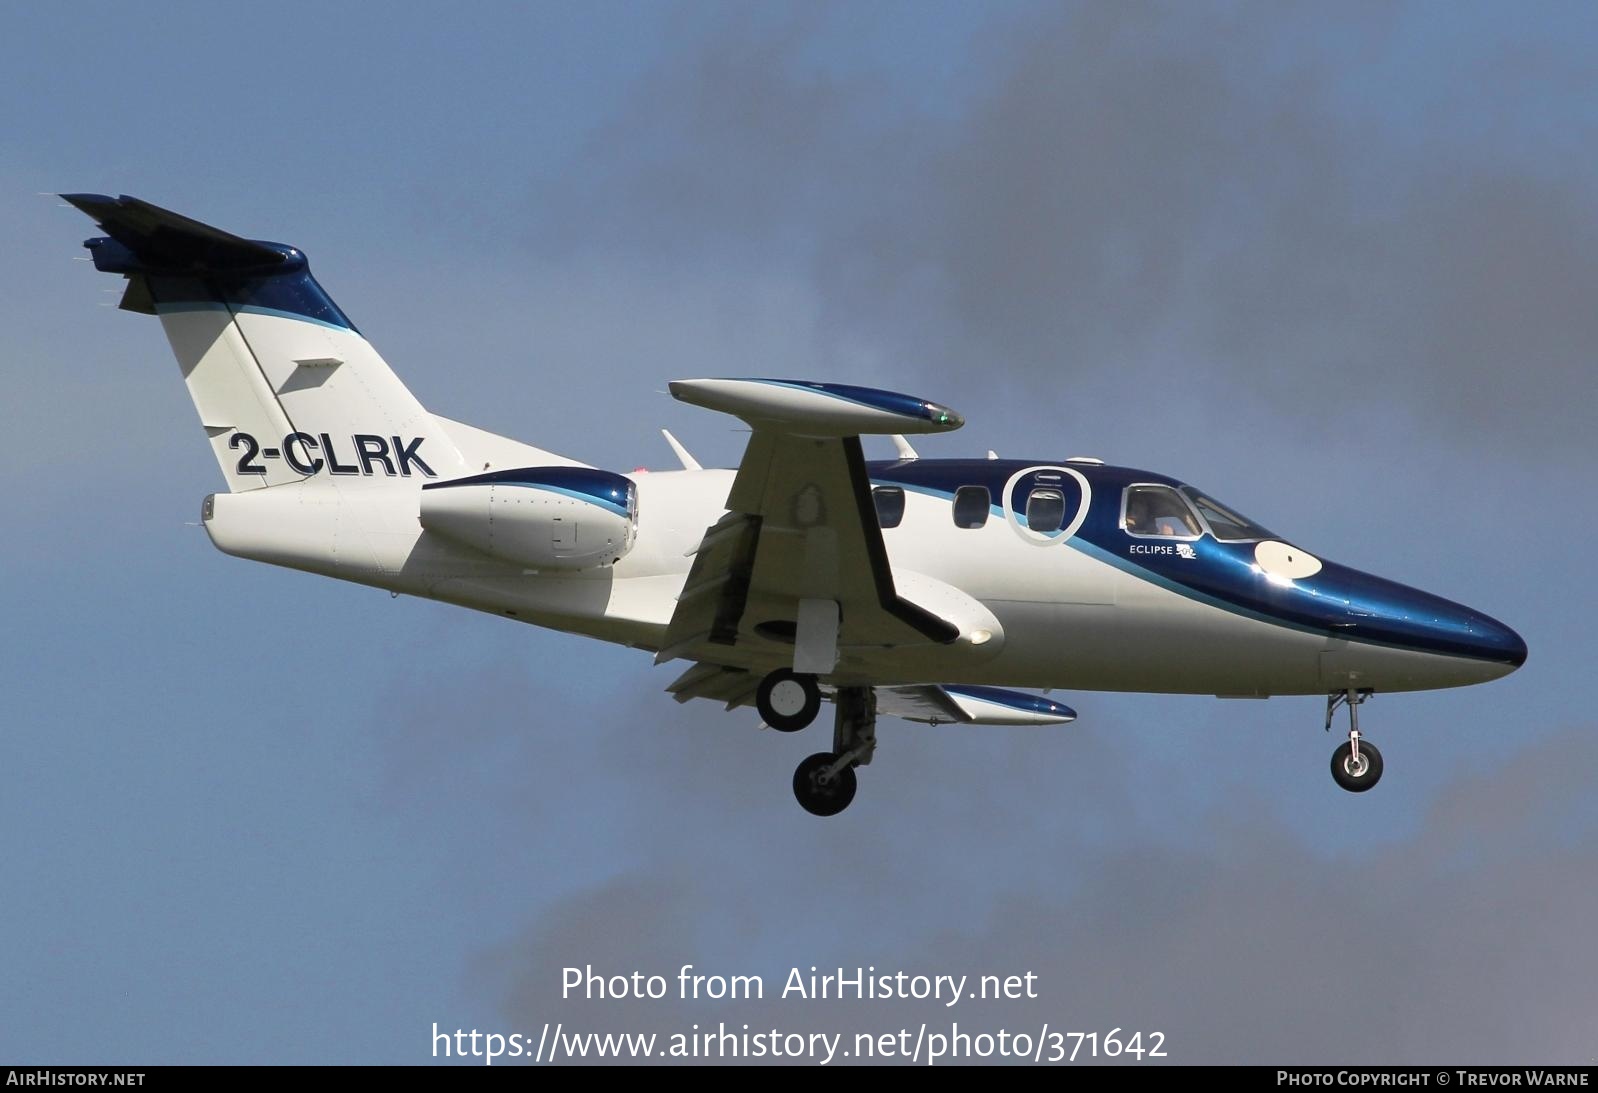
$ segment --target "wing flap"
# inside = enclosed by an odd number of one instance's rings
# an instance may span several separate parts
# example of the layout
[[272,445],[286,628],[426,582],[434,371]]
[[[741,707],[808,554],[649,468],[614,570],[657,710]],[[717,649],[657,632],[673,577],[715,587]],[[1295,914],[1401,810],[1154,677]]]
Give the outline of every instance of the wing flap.
[[957,703],[952,701],[942,687],[935,685],[907,685],[875,688],[878,714],[929,724],[970,722],[969,718]]
[[739,625],[746,609],[760,535],[760,517],[731,511],[707,531],[695,553],[687,579],[668,626],[662,649],[656,656],[657,664],[675,659],[703,645],[733,646],[737,643]]
[[[1010,727],[1042,727],[1069,723],[1077,718],[1074,709],[1037,694],[992,687],[968,685],[909,684],[874,687],[877,714],[930,725],[959,724]],[[729,709],[752,704],[760,677],[751,671],[700,662],[687,669],[667,689],[680,704],[699,697],[721,702]],[[836,692],[830,688],[822,690],[827,701],[835,701]]]

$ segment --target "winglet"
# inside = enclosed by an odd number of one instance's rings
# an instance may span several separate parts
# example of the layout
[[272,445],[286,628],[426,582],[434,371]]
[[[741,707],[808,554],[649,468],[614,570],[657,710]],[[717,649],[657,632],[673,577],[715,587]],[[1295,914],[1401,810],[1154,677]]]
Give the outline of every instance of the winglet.
[[695,471],[702,470],[702,466],[674,436],[669,430],[662,428],[661,433],[676,455],[685,470]]

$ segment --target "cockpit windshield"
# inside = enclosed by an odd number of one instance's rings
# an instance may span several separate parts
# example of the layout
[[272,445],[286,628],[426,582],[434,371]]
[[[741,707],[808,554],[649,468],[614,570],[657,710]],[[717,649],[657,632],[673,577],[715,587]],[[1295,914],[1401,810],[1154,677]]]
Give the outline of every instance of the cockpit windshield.
[[1276,538],[1269,530],[1211,499],[1189,486],[1182,486],[1181,491],[1197,509],[1217,539],[1223,541],[1261,540]]

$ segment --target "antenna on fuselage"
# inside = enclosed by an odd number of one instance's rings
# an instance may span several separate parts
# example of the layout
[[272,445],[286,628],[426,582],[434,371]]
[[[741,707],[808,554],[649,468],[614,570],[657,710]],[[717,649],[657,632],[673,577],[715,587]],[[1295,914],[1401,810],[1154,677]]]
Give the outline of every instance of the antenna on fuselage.
[[906,461],[919,459],[918,453],[903,435],[897,434],[889,434],[899,458]]
[[697,471],[703,469],[701,465],[674,436],[669,430],[662,428],[661,433],[676,455],[685,470]]

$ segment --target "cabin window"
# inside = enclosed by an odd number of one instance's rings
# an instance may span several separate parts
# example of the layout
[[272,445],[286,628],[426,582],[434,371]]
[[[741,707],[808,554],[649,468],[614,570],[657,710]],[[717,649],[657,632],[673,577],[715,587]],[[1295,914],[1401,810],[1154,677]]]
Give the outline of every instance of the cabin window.
[[985,525],[988,518],[990,507],[990,497],[988,488],[984,486],[963,486],[958,488],[954,496],[952,509],[953,521],[957,527],[967,529],[979,528]]
[[1258,524],[1232,511],[1189,487],[1184,486],[1182,491],[1198,510],[1211,531],[1218,540],[1227,541],[1254,540],[1273,538],[1273,534]]
[[1060,531],[1064,524],[1065,516],[1065,502],[1063,493],[1059,489],[1049,488],[1035,488],[1030,492],[1026,505],[1026,517],[1028,529],[1043,534],[1052,534]]
[[901,487],[880,486],[873,489],[872,494],[880,527],[886,529],[897,527],[902,521],[905,509],[905,492]]
[[1142,484],[1127,487],[1124,494],[1123,526],[1128,533],[1139,536],[1190,539],[1199,537],[1203,532],[1197,517],[1182,495],[1175,489],[1166,485]]

